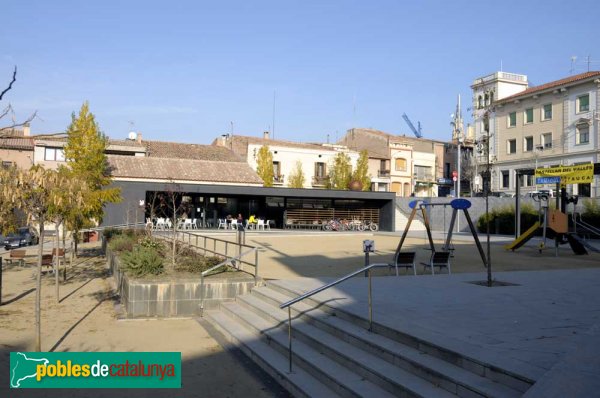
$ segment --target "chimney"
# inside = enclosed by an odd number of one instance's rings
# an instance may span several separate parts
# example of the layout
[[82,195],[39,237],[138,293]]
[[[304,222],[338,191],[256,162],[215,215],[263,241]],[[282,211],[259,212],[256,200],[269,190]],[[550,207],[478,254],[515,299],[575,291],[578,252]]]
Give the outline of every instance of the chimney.
[[30,124],[29,123],[25,123],[23,126],[23,136],[27,136],[27,137],[31,135],[30,126]]
[[138,132],[137,135],[137,139],[136,137],[137,143],[141,144],[142,142],[142,133]]
[[269,131],[265,131],[263,134],[263,139],[268,140],[270,139],[270,135]]

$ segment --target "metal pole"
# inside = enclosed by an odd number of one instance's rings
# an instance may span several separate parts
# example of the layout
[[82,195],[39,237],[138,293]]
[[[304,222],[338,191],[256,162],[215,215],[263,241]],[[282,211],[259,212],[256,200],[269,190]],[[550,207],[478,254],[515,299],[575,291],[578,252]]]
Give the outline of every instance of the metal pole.
[[369,313],[369,331],[373,332],[372,331],[373,316],[372,313],[372,292],[371,273],[371,269],[369,269],[368,272],[368,293]]
[[[370,262],[369,257],[369,252],[365,252],[365,267],[367,267],[368,266]],[[370,274],[368,270],[365,270],[365,277],[369,276]]]
[[3,260],[1,256],[0,259],[0,306],[2,303],[2,284],[3,264]]
[[288,306],[288,348],[289,368],[289,373],[292,373],[292,327],[291,310],[291,306]]
[[520,194],[520,188],[523,176],[518,170],[516,174],[517,178],[515,190],[516,193],[515,198],[515,238],[519,238],[521,231],[521,217]]
[[255,281],[255,286],[257,285],[258,281],[258,271],[259,267],[258,258],[258,249],[255,249],[255,273],[254,277]]

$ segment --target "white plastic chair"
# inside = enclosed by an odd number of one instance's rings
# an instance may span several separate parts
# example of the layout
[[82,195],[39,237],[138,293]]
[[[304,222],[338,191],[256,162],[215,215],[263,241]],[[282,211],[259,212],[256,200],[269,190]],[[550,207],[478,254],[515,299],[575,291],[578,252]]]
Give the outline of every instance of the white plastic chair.
[[232,220],[231,223],[231,229],[233,229],[237,230],[238,224],[237,220]]
[[156,229],[161,229],[161,230],[165,229],[166,223],[164,218],[158,218],[156,224]]
[[192,229],[192,219],[186,219],[184,220],[183,229],[189,230]]
[[266,228],[269,230],[271,229],[270,227],[272,220],[266,220],[265,223]]
[[227,224],[225,219],[218,219],[218,228],[216,229],[220,229],[222,227],[223,229],[227,229]]
[[192,221],[192,226],[191,224],[192,229],[198,229],[198,223],[197,223],[198,221],[195,217]]
[[265,221],[261,219],[258,219],[256,226],[256,229],[259,230],[262,228],[264,231],[265,229]]

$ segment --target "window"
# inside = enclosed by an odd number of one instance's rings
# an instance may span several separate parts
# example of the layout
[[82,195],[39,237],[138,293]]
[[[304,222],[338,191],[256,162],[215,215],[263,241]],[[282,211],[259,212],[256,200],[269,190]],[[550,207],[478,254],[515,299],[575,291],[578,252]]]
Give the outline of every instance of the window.
[[502,172],[501,170],[502,176],[502,188],[508,188],[511,186],[509,185],[510,179],[510,175],[509,171],[505,170],[503,170]]
[[524,138],[524,150],[525,152],[532,151],[533,149],[533,136],[529,136]]
[[65,161],[64,153],[63,149],[59,148],[52,148],[48,147],[46,148],[45,149],[44,160],[49,161]]
[[507,141],[507,153],[510,154],[515,154],[516,152],[516,139],[512,139]]
[[401,182],[392,182],[391,186],[391,190],[397,194],[397,196],[401,196],[402,184]]
[[552,104],[547,104],[542,107],[542,120],[551,120],[552,118]]
[[445,165],[444,174],[444,178],[451,178],[451,164],[446,162]]
[[402,158],[396,158],[395,161],[395,170],[398,171],[406,171],[407,169],[407,164],[406,159]]
[[9,168],[13,166],[14,164],[13,162],[9,161],[2,161],[2,167],[5,168]]
[[321,162],[316,162],[315,165],[315,177],[322,178],[324,178],[326,175],[326,167],[325,163]]
[[541,135],[541,142],[543,146],[544,149],[548,149],[552,148],[552,133],[546,133]]
[[588,112],[589,110],[589,94],[585,94],[577,98],[577,112],[579,113],[584,112]]
[[378,186],[378,191],[381,192],[388,192],[388,184],[386,183],[379,183]]
[[432,167],[428,166],[421,166],[415,165],[414,168],[414,175],[417,180],[424,181],[429,181],[433,180]]
[[576,140],[576,144],[588,144],[589,142],[589,125],[585,124],[584,124],[577,126]]
[[508,116],[508,127],[515,127],[516,125],[516,112],[510,112]]
[[276,161],[274,161],[273,164],[273,174],[275,177],[276,179],[281,173],[281,169],[280,162]]
[[478,98],[478,102],[477,107],[478,109],[482,109],[483,107],[483,100],[481,95],[479,95]]
[[533,123],[533,108],[529,108],[524,111],[524,123],[526,124]]

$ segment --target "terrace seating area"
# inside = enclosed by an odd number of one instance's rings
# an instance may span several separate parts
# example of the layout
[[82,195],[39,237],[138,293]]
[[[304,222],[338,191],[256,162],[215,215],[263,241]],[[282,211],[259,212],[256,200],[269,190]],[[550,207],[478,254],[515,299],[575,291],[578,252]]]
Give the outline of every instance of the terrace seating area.
[[357,221],[361,223],[370,223],[379,224],[379,209],[374,208],[352,209],[341,209],[329,208],[327,209],[289,209],[284,212],[284,228],[289,229],[324,229],[333,220],[346,220],[350,224]]

